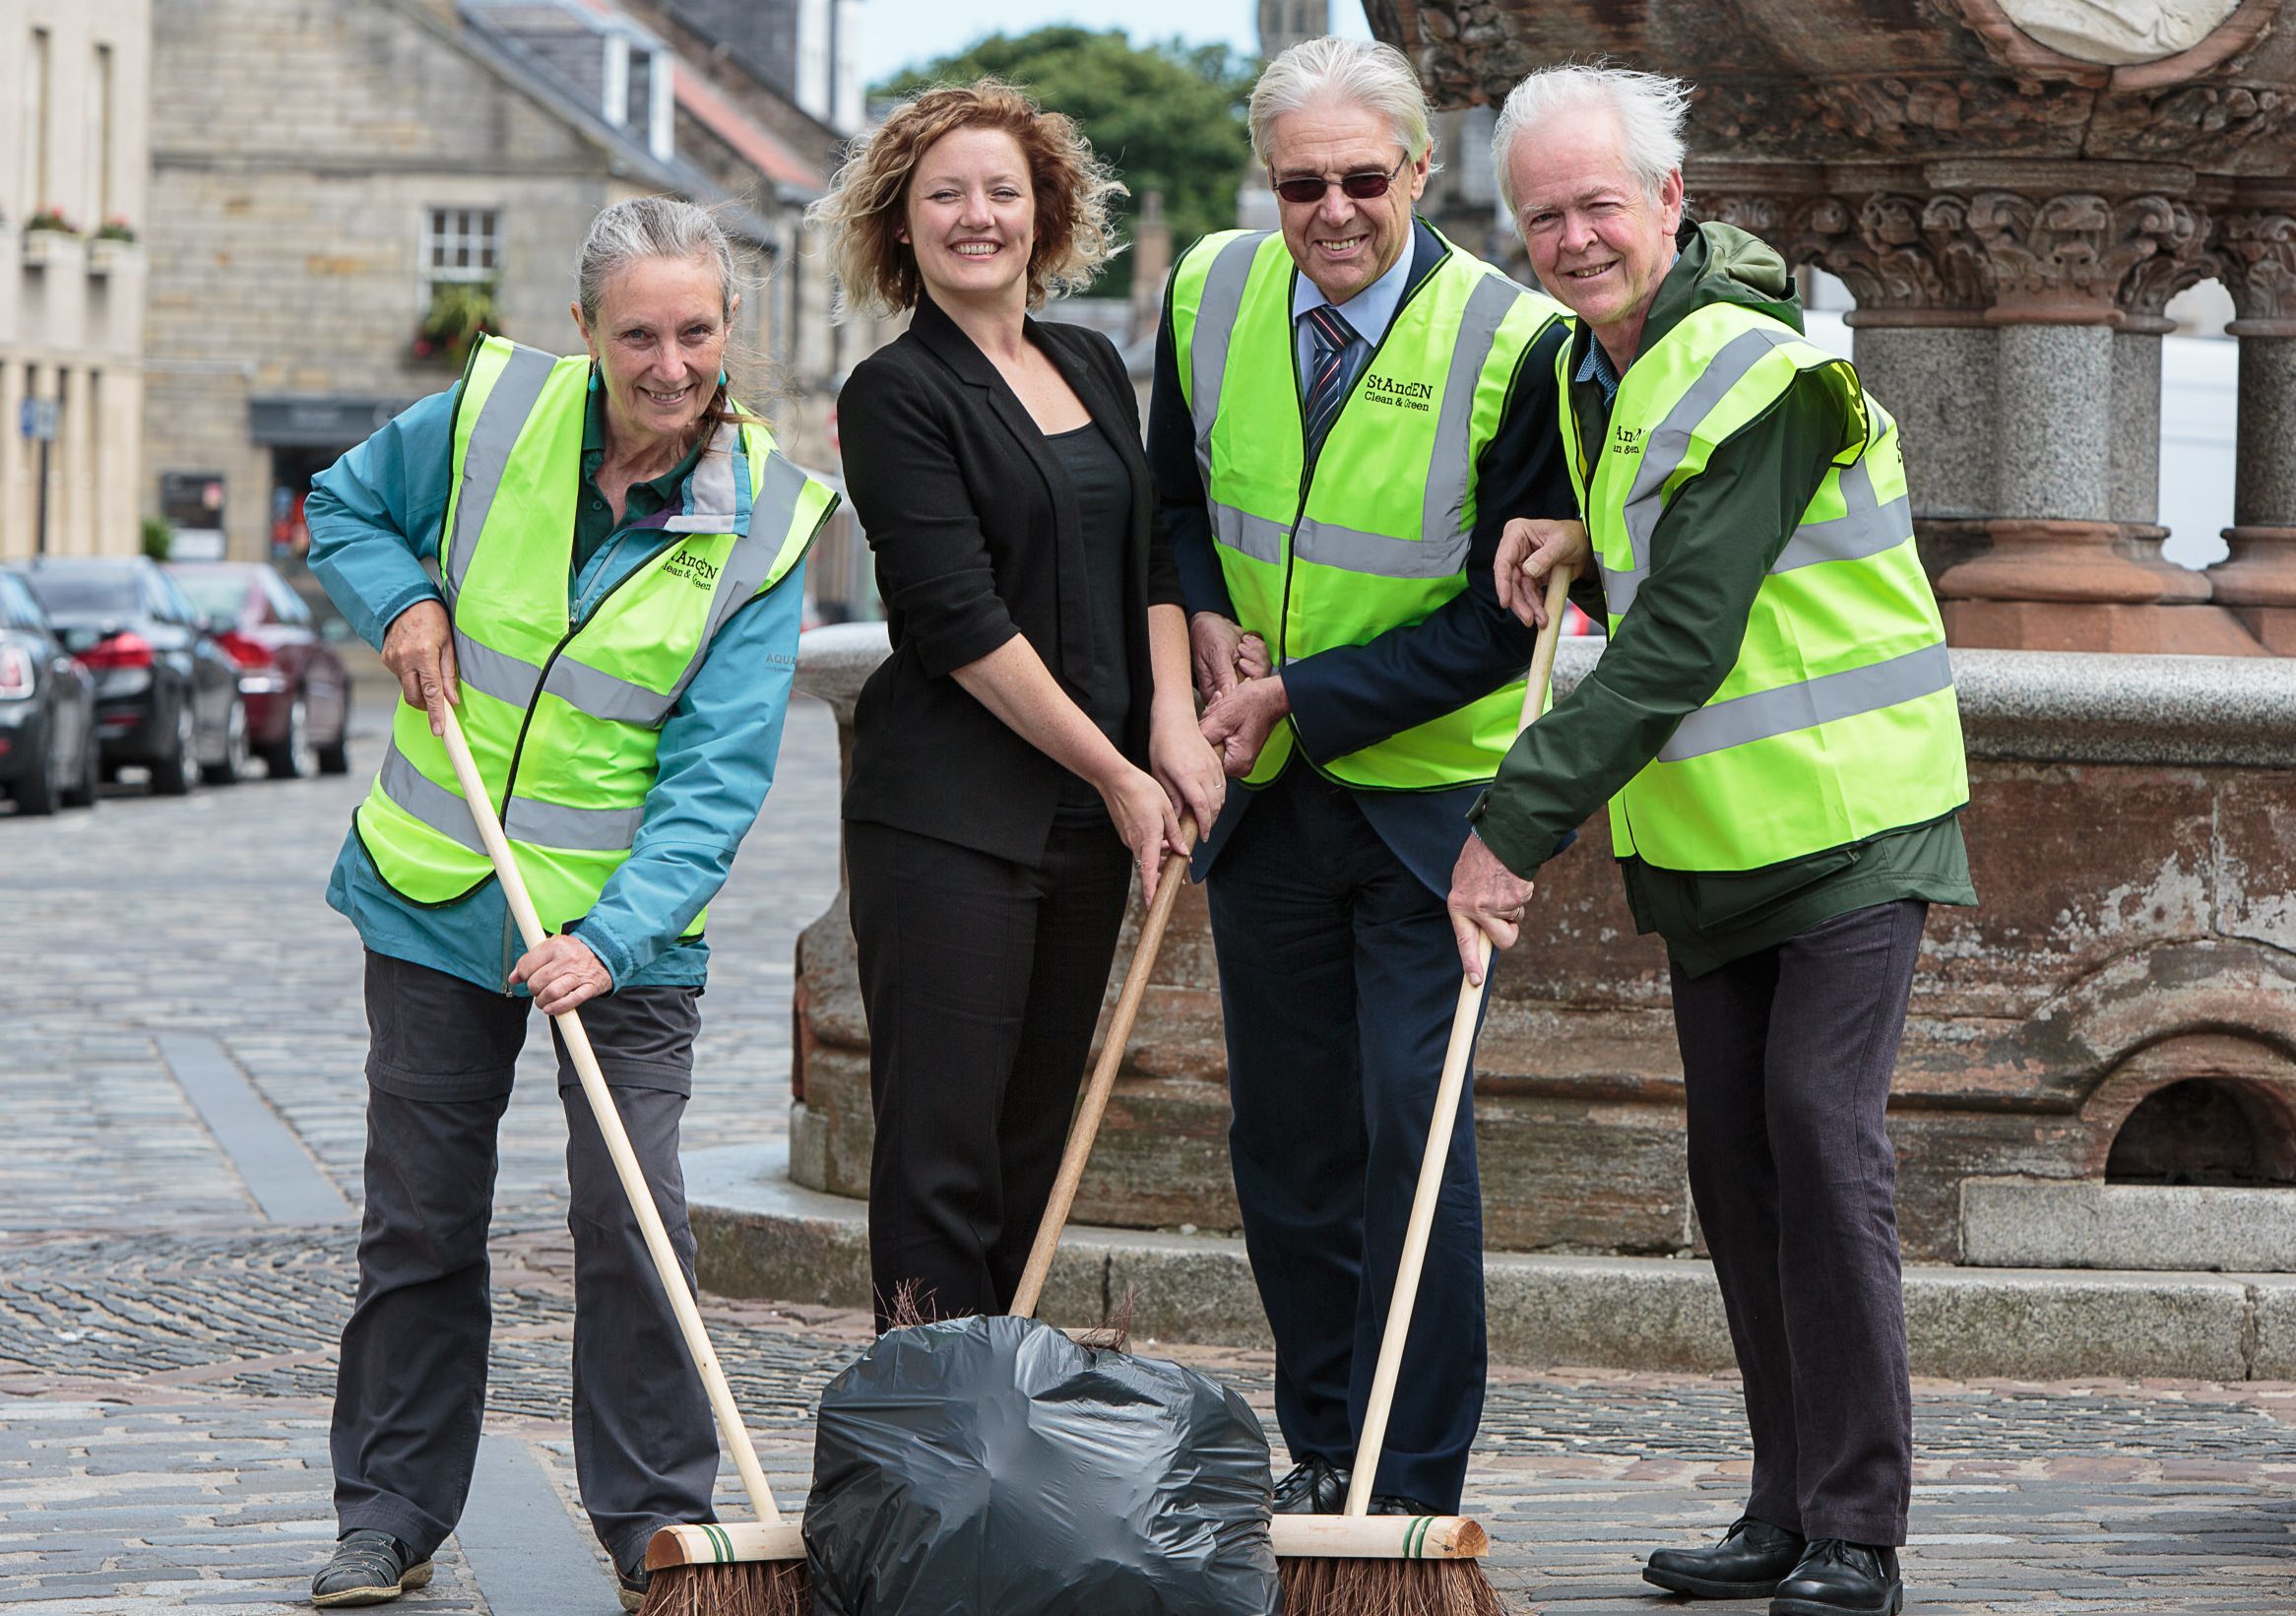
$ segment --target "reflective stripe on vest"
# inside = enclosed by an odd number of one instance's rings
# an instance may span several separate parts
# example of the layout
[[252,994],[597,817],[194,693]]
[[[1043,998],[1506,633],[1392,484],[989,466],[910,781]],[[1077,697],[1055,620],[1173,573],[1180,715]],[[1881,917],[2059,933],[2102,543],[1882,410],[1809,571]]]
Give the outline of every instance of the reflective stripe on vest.
[[1965,769],[1944,628],[1917,553],[1895,423],[1858,386],[1846,363],[1814,348],[1783,324],[1731,304],[1697,309],[1628,366],[1595,466],[1584,465],[1566,352],[1557,371],[1571,463],[1602,575],[1614,638],[1630,632],[1654,535],[1675,493],[1703,470],[1714,448],[1768,408],[1805,372],[1831,371],[1852,409],[1853,434],[1760,587],[1734,668],[1709,701],[1683,721],[1655,759],[1612,802],[1615,849],[1669,869],[1723,872],[1760,868],[1949,813],[1967,800]]
[[[1242,625],[1263,637],[1281,665],[1339,646],[1364,644],[1397,625],[1419,621],[1462,590],[1475,520],[1475,465],[1502,419],[1523,356],[1561,309],[1454,247],[1410,291],[1335,417],[1312,466],[1307,463],[1290,304],[1297,272],[1281,238],[1269,231],[1210,236],[1184,256],[1174,278],[1172,321],[1213,537]],[[1370,789],[1437,789],[1491,778],[1521,702],[1519,688],[1491,693],[1354,754],[1317,765],[1339,780]],[[1296,733],[1287,721],[1272,735],[1246,784],[1265,784],[1286,765]]]
[[[680,508],[649,525],[669,540],[604,592],[571,604],[572,525],[589,386],[587,360],[560,360],[488,338],[466,368],[441,572],[450,594],[465,730],[545,924],[555,930],[587,911],[628,853],[643,819],[659,733],[729,616],[793,571],[837,499],[782,456],[758,424],[721,424],[680,491]],[[492,873],[444,751],[419,710],[400,705],[394,716],[392,743],[357,819],[360,836],[384,880],[415,903],[453,902]]]
[[[607,853],[627,851],[643,819],[643,808],[588,809],[545,803],[513,794],[501,816],[507,838],[514,843],[533,843],[566,851]],[[424,824],[483,858],[485,851],[464,797],[429,780],[394,744],[385,753],[380,779],[387,796]]]

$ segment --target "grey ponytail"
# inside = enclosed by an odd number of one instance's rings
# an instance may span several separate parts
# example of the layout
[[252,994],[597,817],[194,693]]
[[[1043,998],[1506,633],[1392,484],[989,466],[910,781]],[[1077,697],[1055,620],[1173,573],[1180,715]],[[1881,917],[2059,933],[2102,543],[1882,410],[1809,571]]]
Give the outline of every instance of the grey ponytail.
[[594,219],[580,251],[577,269],[578,299],[586,322],[596,324],[606,281],[638,261],[655,258],[707,261],[718,274],[721,291],[721,317],[730,323],[738,277],[730,243],[712,214],[698,206],[672,197],[641,196],[608,206]]

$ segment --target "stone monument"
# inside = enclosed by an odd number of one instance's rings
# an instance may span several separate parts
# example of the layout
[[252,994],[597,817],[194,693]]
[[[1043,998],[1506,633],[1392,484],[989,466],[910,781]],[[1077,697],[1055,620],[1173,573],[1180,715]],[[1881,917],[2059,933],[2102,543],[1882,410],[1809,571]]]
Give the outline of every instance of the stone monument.
[[[1892,1103],[1903,1245],[1915,1268],[1908,1295],[1963,1295],[1972,1266],[2296,1270],[2296,23],[2274,31],[2284,0],[1369,0],[1373,30],[1411,54],[1436,97],[1454,109],[1500,97],[1532,65],[1598,54],[1696,79],[1691,200],[1851,285],[1858,363],[1904,427],[1919,534],[1947,614],[1972,766],[1966,832],[1982,907],[1932,915]],[[1519,945],[1496,975],[1474,1092],[1493,1273],[1551,1260],[1514,1350],[1571,1361],[1718,1363],[1718,1325],[1676,1358],[1604,1330],[1646,1313],[1560,1300],[1593,1268],[1698,1253],[1684,1172],[1682,1080],[1661,946],[1633,933],[1599,813],[1543,877]],[[1077,1211],[1085,1222],[1196,1235],[1234,1227],[1217,973],[1198,890],[1176,913]],[[2155,504],[2162,307],[2202,278],[2227,285],[2238,307],[2240,470],[2228,559],[2202,575],[2161,561]],[[843,1198],[865,1194],[869,1143],[866,1038],[842,896],[800,939],[789,1183]],[[807,635],[798,681],[850,719],[853,694],[885,652],[881,629],[858,624]],[[1220,1313],[1171,1269],[1157,1326],[1170,1335],[1251,1328],[1247,1280]],[[774,1295],[792,1270],[746,1257],[740,1217],[696,1215],[718,1272]],[[2079,1305],[2108,1320],[2130,1293],[2128,1276],[2103,1275]],[[1565,642],[1558,689],[1586,676],[1600,643]],[[827,1239],[813,1213],[785,1223],[776,1253]],[[1948,1344],[1967,1333],[1948,1306],[1915,1334]],[[2090,1360],[2016,1358],[2068,1374]],[[1696,1264],[1648,1261],[1652,1283]]]
[[[1918,526],[1956,645],[2247,655],[2296,652],[2296,32],[2279,0],[1369,0],[1373,31],[1411,55],[1441,105],[1497,100],[1531,66],[1598,54],[1694,81],[1689,188],[1695,213],[1740,224],[1849,284],[1858,366],[1903,424]],[[2240,318],[2239,476],[2227,561],[2196,574],[2160,558],[2157,485],[2162,309],[2178,291],[2211,278],[2229,289]]]

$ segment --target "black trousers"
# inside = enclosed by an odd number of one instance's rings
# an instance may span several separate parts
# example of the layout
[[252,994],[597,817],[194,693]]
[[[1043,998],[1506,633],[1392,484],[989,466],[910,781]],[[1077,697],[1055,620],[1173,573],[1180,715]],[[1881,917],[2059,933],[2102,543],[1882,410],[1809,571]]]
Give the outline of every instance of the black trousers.
[[1772,947],[1694,979],[1673,969],[1674,1009],[1687,1082],[1690,1183],[1717,1273],[1742,1378],[1754,1457],[1747,1515],[1804,1535],[1890,1546],[1905,1542],[1911,1460],[1910,1401],[1894,1201],[1894,1157],[1883,1121],[1928,905],[1908,899],[1842,914]]
[[880,1330],[900,1288],[910,1286],[927,1318],[1001,1313],[1010,1305],[1052,1190],[1133,879],[1129,854],[1109,824],[1055,824],[1043,860],[1033,868],[889,826],[854,820],[847,825],[850,907],[871,1050],[871,1094],[875,1125],[868,1212],[871,1271]]
[[[357,1298],[344,1333],[331,1443],[340,1529],[381,1528],[425,1559],[455,1527],[467,1499],[482,1422],[491,1318],[486,1248],[497,1160],[496,1135],[532,1012],[531,1001],[488,992],[445,973],[369,952],[365,987],[370,1035],[365,1190]],[[573,1433],[581,1496],[600,1539],[618,1567],[636,1569],[658,1526],[709,1520],[719,1454],[709,1405],[592,1114],[559,1041],[560,1095],[568,1123],[569,1226],[574,1244]],[[676,1145],[698,1025],[698,988],[632,988],[590,1001],[580,1013],[690,1286],[694,1260]]]
[[[1212,868],[1207,889],[1225,1017],[1232,1105],[1231,1155],[1248,1257],[1276,1345],[1275,1404],[1281,1431],[1295,1460],[1312,1454],[1354,1465],[1461,980],[1457,951],[1442,901],[1378,837],[1350,793],[1298,762],[1254,797]],[[1374,1488],[1455,1512],[1483,1401],[1487,1362],[1480,1197],[1471,1100],[1459,1108]]]

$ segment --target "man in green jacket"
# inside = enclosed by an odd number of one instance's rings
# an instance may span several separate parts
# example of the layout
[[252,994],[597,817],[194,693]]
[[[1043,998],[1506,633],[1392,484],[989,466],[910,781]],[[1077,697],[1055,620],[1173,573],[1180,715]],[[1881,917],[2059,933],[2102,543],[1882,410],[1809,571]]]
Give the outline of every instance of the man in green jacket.
[[1692,1597],[1772,1597],[1772,1616],[1894,1616],[1910,1481],[1910,1406],[1885,1106],[1928,904],[1975,902],[1956,815],[1968,795],[1943,625],[1916,553],[1896,426],[1845,362],[1804,341],[1786,265],[1765,243],[1723,225],[1683,227],[1682,124],[1688,86],[1624,70],[1569,67],[1533,74],[1510,96],[1494,136],[1499,181],[1541,281],[1580,322],[1557,368],[1561,414],[1585,524],[1515,522],[1499,555],[1501,597],[1526,619],[1544,618],[1539,584],[1558,563],[1598,571],[1611,641],[1591,676],[1516,743],[1478,808],[1449,900],[1464,964],[1478,973],[1483,943],[1512,944],[1534,873],[1605,801],[1633,916],[1667,944],[1687,1096],[1690,1187],[1727,1308],[1754,1444],[1753,1485],[1741,1518],[1715,1547],[1653,1552],[1644,1578]]

